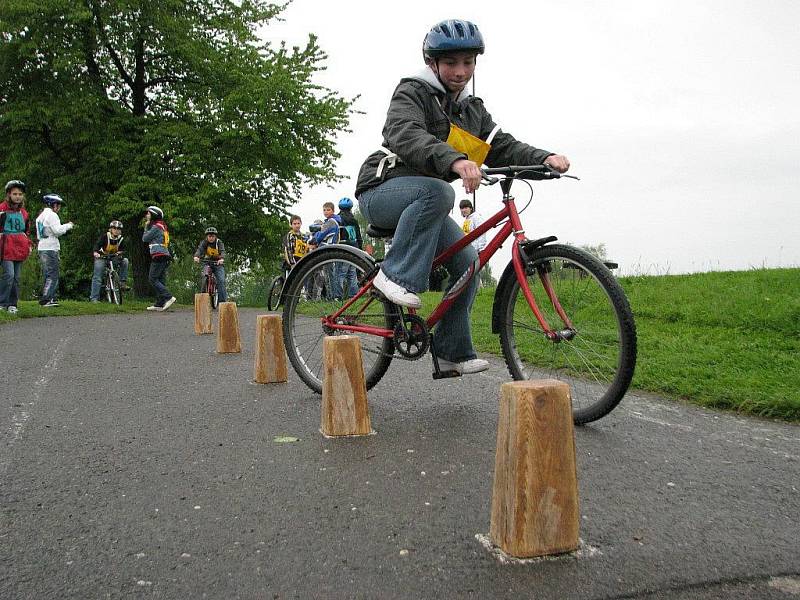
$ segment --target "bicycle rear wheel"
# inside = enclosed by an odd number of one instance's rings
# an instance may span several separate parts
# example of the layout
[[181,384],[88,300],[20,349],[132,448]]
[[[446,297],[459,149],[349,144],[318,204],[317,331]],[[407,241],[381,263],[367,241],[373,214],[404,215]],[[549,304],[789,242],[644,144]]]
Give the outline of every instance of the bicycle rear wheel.
[[[364,276],[372,270],[374,263],[366,259],[346,251],[332,248],[317,251],[297,267],[298,271],[284,297],[283,330],[287,355],[294,369],[309,388],[318,393],[322,392],[323,362],[323,339],[330,335],[357,335],[361,341],[363,366],[367,389],[371,389],[383,376],[391,363],[394,346],[392,339],[361,333],[356,333],[345,330],[332,330],[322,325],[322,318],[339,310],[344,304],[338,276],[349,267],[355,267],[360,286]],[[338,318],[338,322],[357,325],[389,327],[392,321],[393,304],[378,299],[366,293]]]
[[267,306],[270,311],[278,310],[276,309],[281,305],[280,298],[283,290],[285,279],[282,275],[275,278],[272,283],[269,292],[267,300],[268,300]]
[[527,282],[548,325],[555,329],[566,329],[543,287],[543,281],[548,281],[573,326],[572,332],[559,341],[552,341],[544,335],[516,280],[507,286],[499,301],[501,310],[500,341],[507,366],[514,379],[554,378],[570,384],[575,425],[590,422],[606,415],[616,407],[629,387],[635,367],[637,349],[634,318],[623,290],[612,274],[598,259],[583,251],[568,246],[550,245],[536,249],[529,258]]
[[218,304],[218,294],[216,286],[216,282],[213,275],[204,275],[202,284],[201,289],[203,293],[207,293],[209,294],[212,310],[217,308]]

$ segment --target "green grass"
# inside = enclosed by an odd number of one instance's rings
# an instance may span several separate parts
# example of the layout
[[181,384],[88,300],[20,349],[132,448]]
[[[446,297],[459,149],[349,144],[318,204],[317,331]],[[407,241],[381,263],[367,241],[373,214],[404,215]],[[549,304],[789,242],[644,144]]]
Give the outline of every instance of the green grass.
[[[636,318],[638,341],[638,361],[632,387],[677,398],[705,406],[800,422],[800,273],[800,269],[759,269],[743,272],[722,272],[674,276],[648,276],[624,277],[620,281],[627,294]],[[500,355],[499,337],[491,332],[491,312],[494,289],[480,289],[473,312],[473,336],[477,350]],[[426,312],[440,299],[440,294],[426,293],[424,299]]]
[[[87,301],[59,300],[59,307],[44,308],[35,301],[20,301],[18,307],[19,311],[16,316],[10,314],[4,311],[0,311],[0,323],[10,322],[22,318],[29,318],[59,316],[69,316],[144,312],[147,306],[152,305],[152,301],[144,300],[131,300],[125,299],[123,305],[119,306],[107,303],[91,303]],[[170,310],[180,307],[176,304]]]

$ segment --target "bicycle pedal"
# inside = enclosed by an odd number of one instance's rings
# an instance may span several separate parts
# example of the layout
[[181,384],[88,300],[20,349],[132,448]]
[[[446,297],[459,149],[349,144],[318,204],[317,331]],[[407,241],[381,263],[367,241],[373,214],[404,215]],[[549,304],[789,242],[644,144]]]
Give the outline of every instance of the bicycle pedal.
[[460,377],[461,373],[456,370],[449,370],[447,371],[441,371],[432,373],[433,379],[436,380],[446,378]]

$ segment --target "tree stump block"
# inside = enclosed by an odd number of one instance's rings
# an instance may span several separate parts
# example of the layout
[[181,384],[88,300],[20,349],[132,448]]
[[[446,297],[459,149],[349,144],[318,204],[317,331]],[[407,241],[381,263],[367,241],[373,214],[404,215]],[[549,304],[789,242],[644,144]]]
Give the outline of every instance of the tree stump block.
[[254,382],[262,383],[287,382],[287,370],[286,355],[282,333],[282,320],[280,315],[258,315],[256,322],[256,349],[254,369]]
[[372,433],[371,422],[367,400],[365,378],[363,370],[361,345],[358,336],[325,336],[323,343],[323,376],[321,430],[325,436],[347,436],[368,435]]
[[194,332],[198,335],[213,333],[213,328],[211,314],[211,310],[210,295],[206,293],[198,293],[194,295]]
[[569,385],[555,380],[509,382],[502,385],[501,390],[491,517],[490,537],[493,543],[508,555],[520,558],[526,558],[563,553],[577,549],[579,544],[579,513],[574,434]]
[[218,333],[216,349],[217,353],[241,353],[241,344],[239,327],[237,306],[235,302],[223,302],[218,304]]

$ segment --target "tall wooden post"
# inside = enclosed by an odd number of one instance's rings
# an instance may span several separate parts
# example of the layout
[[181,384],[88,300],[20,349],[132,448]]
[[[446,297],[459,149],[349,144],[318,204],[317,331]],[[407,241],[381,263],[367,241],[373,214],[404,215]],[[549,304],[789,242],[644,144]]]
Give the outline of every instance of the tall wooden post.
[[564,553],[578,548],[579,514],[574,435],[569,385],[555,380],[509,382],[502,385],[499,416],[490,533],[491,541],[508,555],[522,558]]
[[367,399],[360,340],[357,336],[325,336],[323,343],[323,376],[321,430],[325,436],[343,436],[366,435],[372,433],[371,423]]
[[282,320],[280,315],[258,315],[256,321],[256,349],[254,369],[254,382],[261,383],[287,382],[287,374],[286,354],[282,334]]
[[237,353],[241,352],[241,345],[237,307],[235,302],[223,302],[218,304],[218,313],[219,313],[217,345],[216,349],[217,353]]
[[194,330],[197,335],[213,333],[210,298],[209,294],[205,293],[196,293],[194,296]]

